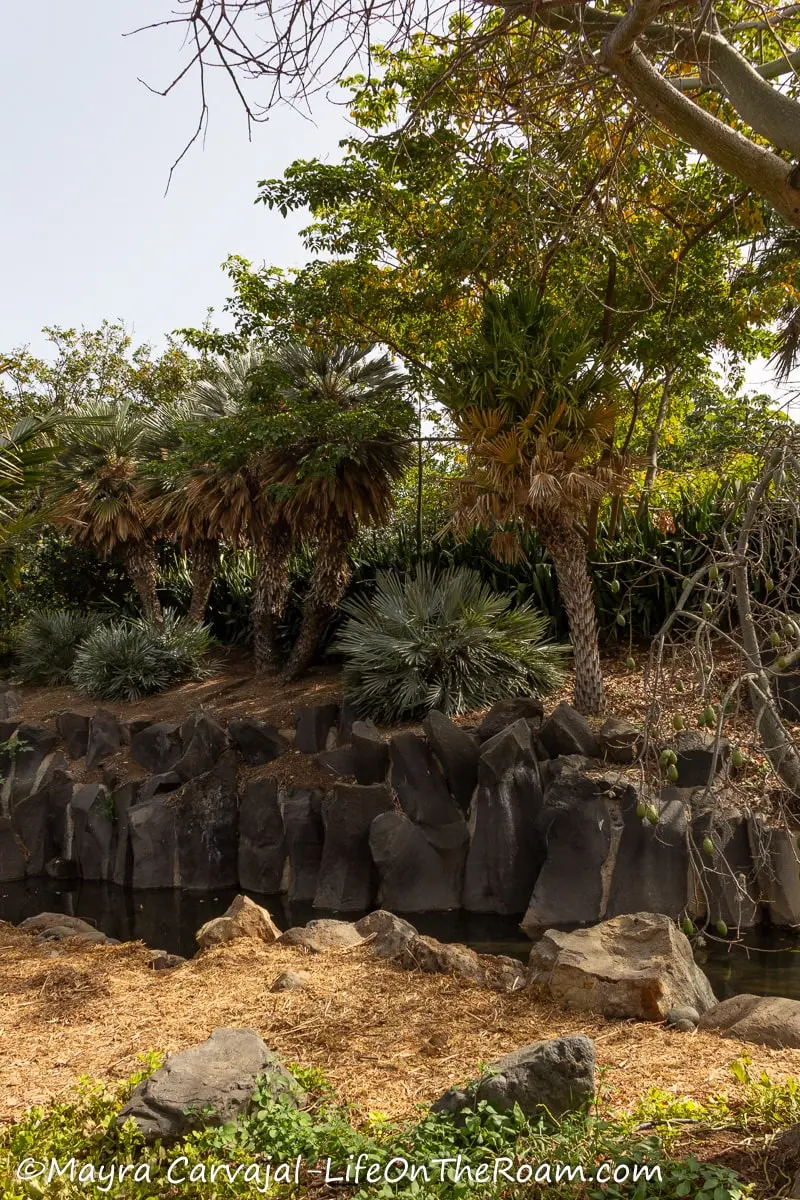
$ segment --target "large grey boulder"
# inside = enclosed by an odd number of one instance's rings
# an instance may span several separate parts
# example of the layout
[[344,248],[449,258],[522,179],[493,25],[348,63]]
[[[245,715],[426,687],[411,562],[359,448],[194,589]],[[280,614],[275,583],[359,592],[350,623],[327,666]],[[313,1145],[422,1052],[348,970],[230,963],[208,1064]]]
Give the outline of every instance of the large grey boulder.
[[218,945],[242,938],[246,938],[269,943],[275,942],[280,936],[280,931],[273,921],[269,912],[244,895],[239,893],[234,899],[228,909],[222,915],[207,922],[198,930],[195,936],[200,949],[208,949]]
[[22,705],[22,698],[20,692],[12,688],[7,688],[0,692],[0,720],[8,720],[14,717],[20,709]]
[[446,870],[442,856],[432,845],[421,828],[413,823],[405,814],[394,811],[388,811],[374,818],[369,831],[369,848],[379,876],[378,902],[390,910],[410,912],[446,911],[458,908],[460,903],[458,889]]
[[381,737],[372,721],[366,720],[357,720],[352,724],[350,736],[355,778],[359,784],[368,785],[385,781],[389,767],[389,746],[385,739]]
[[310,920],[306,926],[291,927],[282,934],[278,940],[280,944],[299,947],[315,953],[322,953],[339,950],[348,950],[363,944],[364,940],[353,923],[332,919],[323,919]]
[[153,722],[131,736],[131,757],[141,766],[154,775],[161,775],[171,771],[182,756],[182,749],[180,725],[174,722]]
[[764,1045],[776,1048],[800,1048],[800,1001],[780,997],[740,994],[722,1002],[701,1015],[698,1028],[702,1030],[716,1032],[725,1037]]
[[612,842],[617,816],[614,804],[599,796],[569,806],[551,805],[544,810],[541,820],[541,843],[545,850],[538,849],[539,859],[545,858],[537,877],[521,927],[530,936],[552,924],[580,924],[600,921],[604,913],[606,867],[612,848]]
[[283,817],[287,852],[289,861],[288,884],[288,897],[291,902],[313,902],[318,883],[324,843],[324,830],[321,813],[322,793],[319,789],[303,788],[292,788],[280,792],[279,796]]
[[622,830],[613,871],[605,915],[610,917],[633,912],[659,912],[676,919],[683,915],[689,905],[691,869],[687,832],[688,821],[685,802],[676,788],[665,788],[656,805],[660,817],[656,826],[637,815],[638,794],[632,787],[621,802]]
[[596,735],[602,756],[612,762],[623,764],[633,763],[639,757],[644,743],[643,735],[640,729],[625,720],[610,717],[603,724]]
[[373,905],[377,888],[377,874],[370,849],[370,827],[377,816],[392,809],[391,791],[384,783],[368,786],[339,784],[322,802],[321,810],[324,828],[324,844],[314,902],[315,907],[344,912],[363,911]]
[[497,702],[483,717],[478,727],[478,738],[482,742],[494,737],[519,720],[525,720],[529,724],[533,738],[538,735],[543,719],[544,712],[542,702],[535,696],[516,696]]
[[544,860],[545,844],[537,826],[542,806],[542,788],[529,725],[525,719],[520,719],[483,744],[480,755],[478,787],[473,802],[471,817],[472,836],[467,856],[462,904],[468,911],[512,914],[524,911]]
[[273,761],[288,750],[288,743],[275,726],[255,719],[245,718],[230,721],[227,730],[229,738],[248,765],[261,765]]
[[443,771],[451,794],[463,812],[467,812],[477,783],[478,774],[479,742],[473,734],[462,729],[442,713],[433,709],[424,720],[423,727],[428,741]]
[[283,891],[287,857],[287,850],[282,813],[278,800],[278,788],[276,779],[251,779],[246,785],[242,794],[239,812],[238,872],[240,885],[249,890],[268,895]]
[[297,713],[295,719],[295,747],[303,753],[311,754],[320,752],[331,748],[335,742],[339,718],[339,704],[330,704],[306,706]]
[[676,766],[678,774],[676,785],[681,788],[705,787],[711,777],[712,765],[716,773],[720,772],[726,764],[730,755],[730,745],[727,739],[721,738],[718,753],[715,760],[714,746],[715,738],[713,734],[697,729],[682,730],[675,735],[670,748],[676,753],[677,759]]
[[85,756],[88,749],[90,718],[86,715],[68,711],[57,713],[56,720],[56,728],[60,738],[64,742],[68,757],[73,760]]
[[526,1115],[559,1118],[567,1113],[584,1109],[593,1101],[595,1092],[595,1055],[593,1042],[585,1035],[573,1035],[534,1043],[509,1054],[490,1066],[485,1074],[468,1089],[451,1089],[432,1105],[432,1111],[457,1113],[484,1100],[501,1113],[512,1110],[517,1104]]
[[169,1057],[162,1066],[137,1086],[115,1120],[119,1126],[132,1119],[148,1141],[176,1138],[193,1128],[230,1122],[247,1112],[257,1085],[276,1099],[296,1107],[305,1101],[303,1094],[292,1076],[254,1030],[221,1028],[214,1031],[205,1043]]
[[578,754],[590,758],[600,756],[600,747],[594,732],[586,719],[566,702],[561,702],[543,722],[539,735],[539,741],[551,758],[566,755]]
[[392,959],[398,956],[407,942],[417,936],[418,932],[415,927],[395,914],[386,910],[378,909],[355,922],[355,929],[361,937],[371,939],[371,947],[376,957]]
[[583,1011],[592,1011],[611,1017],[663,1021],[671,1008],[690,1006],[702,1014],[716,1003],[709,981],[694,961],[690,943],[674,922],[662,914],[639,913],[622,915],[588,929],[563,932],[551,929],[532,948],[529,960],[528,984],[538,988],[563,1007]]
[[453,974],[473,985],[483,986],[486,982],[486,969],[482,960],[491,956],[483,956],[463,944],[455,943],[443,943],[432,937],[418,934],[403,943],[399,953],[393,958],[397,965],[407,970],[417,970],[430,974]]
[[99,710],[90,718],[86,757],[86,770],[92,770],[108,757],[117,753],[122,745],[123,737],[120,723],[114,714],[106,710]]

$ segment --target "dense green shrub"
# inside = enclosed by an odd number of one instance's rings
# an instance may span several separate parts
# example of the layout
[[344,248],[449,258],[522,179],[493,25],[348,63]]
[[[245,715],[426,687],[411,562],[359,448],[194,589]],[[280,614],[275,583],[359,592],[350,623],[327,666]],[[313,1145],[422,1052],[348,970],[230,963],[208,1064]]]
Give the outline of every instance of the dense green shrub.
[[512,606],[512,596],[496,594],[476,573],[463,567],[440,571],[422,564],[414,574],[381,573],[372,593],[352,597],[341,605],[347,617],[334,647],[344,655],[344,687],[355,709],[385,723],[421,716],[435,707],[450,715],[486,707],[503,698],[533,691],[544,695],[556,689],[562,681],[566,648],[544,642],[547,619],[527,605]]
[[135,700],[145,695],[162,691],[179,682],[200,678],[205,672],[203,658],[210,646],[211,639],[208,627],[198,627],[168,611],[161,626],[142,620],[117,620],[96,629],[80,646],[70,676],[72,682],[80,690],[91,696],[102,699]]
[[30,613],[14,636],[13,646],[16,672],[24,682],[49,685],[67,682],[79,645],[99,627],[102,617],[96,613],[62,609],[58,610],[35,610]]

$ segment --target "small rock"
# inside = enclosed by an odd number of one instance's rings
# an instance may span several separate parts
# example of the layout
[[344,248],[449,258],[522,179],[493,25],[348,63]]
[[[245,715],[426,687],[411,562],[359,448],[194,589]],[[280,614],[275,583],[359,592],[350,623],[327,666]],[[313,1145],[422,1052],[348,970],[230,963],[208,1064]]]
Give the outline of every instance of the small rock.
[[182,754],[180,724],[172,722],[158,722],[149,724],[131,737],[131,756],[141,767],[155,775],[161,775],[172,771]]
[[174,969],[185,964],[187,959],[179,955],[172,954],[162,950],[158,950],[153,952],[149,965],[152,969],[157,971]]
[[629,722],[611,717],[606,720],[598,732],[597,739],[602,755],[613,762],[621,764],[629,764],[635,762],[641,752],[644,742],[642,732]]
[[59,713],[56,717],[56,728],[61,739],[64,743],[69,758],[74,759],[80,758],[87,754],[89,738],[90,719],[87,715],[66,711]]
[[[714,756],[714,735],[699,730],[683,730],[675,735],[671,747],[676,752],[678,777],[675,782],[677,787],[682,788],[704,787],[708,783]],[[716,774],[724,767],[730,755],[730,743],[722,737],[716,761]]]
[[782,997],[740,994],[723,1001],[701,1015],[698,1028],[702,1031],[714,1031],[725,1037],[781,1049],[788,1048],[800,1048],[800,1001]]
[[355,925],[349,922],[330,919],[311,920],[305,927],[293,927],[283,933],[278,939],[281,944],[305,948],[314,953],[322,953],[333,950],[346,949],[363,944],[364,940],[356,929]]
[[287,751],[288,744],[285,738],[281,736],[276,727],[255,719],[245,718],[230,721],[228,725],[228,737],[244,759],[250,765],[260,765],[273,761]]
[[517,696],[498,702],[485,714],[478,727],[478,737],[481,742],[488,740],[519,720],[524,720],[529,724],[532,737],[536,737],[540,730],[544,712],[542,702],[535,696]]
[[478,779],[479,744],[477,738],[457,725],[439,711],[433,709],[422,723],[427,739],[443,769],[448,786],[453,797],[464,813],[468,810]]
[[97,928],[85,920],[66,914],[50,912],[43,912],[20,922],[19,928],[27,933],[54,936],[58,939],[78,935],[90,935],[99,934]]
[[114,754],[119,750],[122,743],[122,730],[119,722],[113,713],[103,710],[99,710],[90,719],[86,756],[86,770],[92,770],[106,758]]
[[49,878],[64,880],[80,878],[81,872],[79,863],[76,859],[53,858],[48,861],[45,865],[45,873]]
[[331,748],[336,739],[336,729],[339,719],[339,704],[334,704],[306,706],[297,713],[295,720],[295,747],[303,753],[311,754],[321,752]]
[[700,1020],[700,1013],[694,1008],[690,1006],[682,1006],[669,1009],[666,1015],[666,1020],[668,1024],[677,1026],[679,1022],[688,1022],[691,1027],[696,1027]]
[[419,935],[418,931],[407,921],[386,910],[379,909],[374,911],[356,922],[354,927],[363,938],[373,938],[371,944],[373,952],[377,957],[391,959],[399,955],[407,942]]
[[409,970],[420,970],[426,973],[454,974],[471,983],[481,985],[485,982],[486,974],[479,954],[463,945],[455,943],[442,943],[433,938],[419,935],[405,942],[396,960],[399,966]]
[[551,758],[566,755],[576,754],[591,758],[600,756],[600,747],[596,737],[586,718],[565,702],[561,702],[543,722],[539,735],[539,740]]
[[332,775],[342,777],[355,776],[355,753],[352,747],[344,747],[321,752],[317,757],[318,764]]
[[7,720],[11,718],[20,710],[22,703],[21,694],[16,690],[10,688],[0,692],[0,720]]
[[224,914],[205,923],[196,933],[196,941],[202,950],[239,938],[252,938],[269,943],[277,941],[280,937],[280,931],[273,921],[268,911],[256,904],[245,895],[238,895],[231,904]]
[[305,989],[312,981],[312,977],[310,973],[305,971],[287,971],[280,974],[273,982],[270,986],[270,991],[276,992]]

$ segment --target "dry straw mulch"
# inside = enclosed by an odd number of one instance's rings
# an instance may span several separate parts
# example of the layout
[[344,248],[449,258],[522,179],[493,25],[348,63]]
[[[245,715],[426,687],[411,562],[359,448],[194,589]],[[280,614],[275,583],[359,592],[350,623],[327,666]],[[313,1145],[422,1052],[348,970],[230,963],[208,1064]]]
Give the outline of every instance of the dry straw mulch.
[[[169,1054],[204,1040],[216,1026],[254,1027],[285,1060],[321,1068],[358,1115],[379,1111],[398,1117],[411,1114],[416,1103],[430,1101],[455,1082],[474,1076],[480,1066],[526,1043],[570,1032],[585,1032],[595,1040],[606,1104],[623,1109],[653,1085],[699,1098],[731,1086],[729,1063],[746,1053],[776,1081],[800,1073],[800,1050],[771,1050],[703,1034],[679,1034],[654,1025],[574,1015],[533,1000],[526,992],[499,993],[468,985],[452,977],[405,972],[372,957],[369,947],[315,956],[301,950],[244,940],[208,951],[176,971],[154,972],[148,965],[149,952],[139,943],[109,947],[62,943],[59,954],[10,926],[0,924],[0,1121],[14,1121],[28,1106],[66,1095],[80,1074],[116,1081],[137,1070],[137,1055],[152,1048]],[[269,986],[282,971],[300,967],[312,973],[309,990],[273,993]]]

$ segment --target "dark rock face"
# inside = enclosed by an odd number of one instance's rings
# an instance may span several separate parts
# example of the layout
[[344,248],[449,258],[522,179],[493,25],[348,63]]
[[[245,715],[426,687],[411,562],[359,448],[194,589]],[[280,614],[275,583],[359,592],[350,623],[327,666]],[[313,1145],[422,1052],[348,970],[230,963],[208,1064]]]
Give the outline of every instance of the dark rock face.
[[288,744],[275,727],[258,720],[246,718],[228,722],[228,737],[245,760],[250,765],[261,765],[275,760],[287,750]]
[[216,1029],[205,1043],[169,1057],[164,1064],[137,1087],[117,1117],[117,1125],[132,1119],[148,1140],[177,1138],[192,1128],[209,1124],[223,1124],[248,1111],[257,1082],[276,1099],[296,1107],[305,1099],[295,1080],[253,1029]]
[[462,811],[467,812],[477,783],[478,773],[479,746],[476,738],[456,725],[442,713],[432,710],[424,720],[423,726],[428,742],[443,770],[451,794]]
[[131,781],[114,790],[113,799],[116,822],[116,847],[112,881],[121,886],[131,886],[133,867],[133,854],[130,835],[129,813],[132,807],[140,797],[140,783]]
[[610,761],[622,764],[629,764],[635,761],[641,752],[644,740],[641,731],[627,721],[612,718],[606,720],[598,732],[597,738],[602,756]]
[[[684,730],[675,735],[672,746],[676,753],[678,777],[675,785],[682,788],[705,787],[709,781],[714,755],[714,735],[700,730]],[[720,743],[716,764],[716,772],[720,772],[727,762],[730,755],[730,746],[728,740],[723,738]]]
[[753,926],[757,921],[759,892],[750,844],[747,819],[734,814],[716,824],[711,812],[699,814],[692,823],[692,836],[696,846],[701,846],[706,837],[710,837],[715,847],[714,857],[708,859],[702,854],[703,886],[697,885],[697,895],[693,909],[697,914],[705,913],[708,903],[708,915],[713,923],[721,919],[731,928]]
[[110,880],[113,876],[116,854],[113,804],[106,789],[101,785],[91,784],[78,789],[72,797],[71,808],[73,816],[75,856],[80,863],[82,878],[89,880]]
[[800,672],[796,669],[777,673],[774,677],[773,683],[778,709],[781,715],[793,722],[800,721]]
[[122,744],[122,730],[119,722],[114,714],[105,710],[100,710],[90,718],[89,729],[86,766],[88,770],[92,770],[106,758],[116,753]]
[[205,890],[238,886],[238,800],[235,756],[230,753],[223,756],[210,772],[187,782],[174,798],[170,797],[165,804],[175,806],[179,879],[182,887]]
[[530,726],[524,718],[485,742],[481,750],[478,787],[473,803],[473,833],[467,857],[462,904],[468,911],[516,914],[526,908],[544,858],[544,842],[539,831],[538,822],[542,806],[542,792],[538,767],[533,750]]
[[783,828],[769,827],[758,818],[751,818],[748,823],[748,833],[751,851],[757,875],[756,883],[761,901],[768,909],[770,922],[777,926],[800,926],[800,884],[798,834]]
[[174,763],[175,774],[182,780],[187,780],[210,771],[226,749],[228,742],[224,728],[210,715],[201,710],[190,715],[181,725],[180,732],[181,757]]
[[295,722],[295,745],[302,753],[313,754],[329,749],[329,741],[335,741],[335,730],[339,720],[339,704],[334,704],[306,706],[297,714]]
[[131,757],[149,772],[156,775],[164,774],[172,770],[182,755],[180,727],[176,722],[157,722],[149,724],[131,737]]
[[21,707],[22,703],[21,697],[18,691],[12,688],[8,688],[0,692],[0,720],[8,720],[14,717]]
[[492,1065],[488,1073],[467,1090],[451,1089],[433,1104],[432,1111],[456,1113],[478,1101],[485,1100],[500,1112],[510,1111],[518,1104],[524,1113],[530,1115],[547,1115],[556,1119],[569,1112],[582,1110],[593,1101],[595,1090],[595,1056],[593,1043],[587,1036],[577,1035],[538,1042],[511,1053]]
[[412,821],[423,826],[438,827],[456,824],[463,820],[462,814],[451,796],[443,775],[429,747],[424,739],[414,733],[400,733],[391,738],[390,744],[391,784],[397,795],[403,810]]
[[151,799],[139,802],[130,809],[128,820],[131,854],[131,885],[136,888],[172,888],[180,885],[177,860],[175,812],[174,807],[167,807],[167,797],[157,795]]
[[562,701],[544,721],[538,738],[548,754],[553,758],[563,755],[579,754],[588,757],[599,757],[600,747],[593,731],[587,720],[567,703]]
[[14,733],[14,743],[0,755],[0,808],[4,800],[11,810],[22,799],[43,787],[54,770],[62,768],[66,763],[61,755],[53,752],[59,739],[54,732],[42,727],[20,724]]
[[443,859],[430,843],[421,829],[400,812],[388,811],[374,818],[369,831],[369,847],[379,875],[378,902],[390,909],[408,912],[445,911],[460,907],[457,887],[444,869]]
[[344,777],[355,776],[355,755],[352,747],[344,747],[321,752],[317,757],[319,764],[333,776]]
[[520,696],[501,701],[495,704],[483,718],[478,727],[478,736],[480,741],[485,741],[495,736],[520,719],[530,723],[531,733],[534,738],[539,734],[544,714],[543,705],[537,697],[529,696]]
[[337,744],[341,746],[350,742],[353,726],[357,718],[357,714],[353,706],[345,696],[342,702],[340,709],[337,734]]
[[548,806],[541,819],[546,846],[546,859],[538,876],[521,928],[530,936],[542,928],[557,923],[587,923],[599,921],[603,914],[603,872],[612,847],[613,812],[610,805],[600,797],[570,807]]
[[324,827],[324,845],[314,906],[339,911],[362,911],[373,904],[377,885],[377,877],[370,850],[369,828],[377,815],[392,809],[391,791],[384,783],[369,786],[353,785],[336,785],[333,794],[323,798],[321,811]]
[[25,857],[26,875],[33,876],[43,874],[47,863],[58,854],[65,852],[67,844],[67,810],[72,794],[72,782],[63,771],[55,771],[42,788],[17,802],[11,814],[12,828]]
[[85,756],[88,749],[90,718],[82,714],[66,711],[58,714],[56,718],[56,727],[60,739],[64,742],[68,757],[73,760]]
[[391,912],[379,909],[355,922],[355,929],[362,938],[372,938],[372,949],[376,957],[391,959],[398,956],[407,942],[419,935],[413,925]]
[[280,796],[289,862],[289,885],[288,896],[291,901],[305,902],[313,901],[317,887],[323,850],[324,830],[321,812],[322,794],[318,789],[294,788],[283,791]]
[[12,882],[24,879],[26,874],[26,857],[9,817],[0,817],[0,883]]
[[278,801],[277,781],[273,779],[256,779],[248,782],[242,795],[239,816],[238,872],[240,885],[244,888],[264,894],[275,894],[283,889],[287,852],[282,813]]
[[637,797],[633,788],[621,803],[623,827],[616,858],[605,916],[610,917],[632,912],[663,913],[676,919],[685,913],[689,893],[690,870],[686,807],[677,788],[665,788],[658,805],[659,823],[655,826],[636,816]]
[[351,740],[356,781],[363,786],[385,781],[389,767],[389,748],[387,743],[378,733],[372,721],[354,721],[351,730]]
[[141,803],[158,795],[165,795],[175,791],[183,782],[178,774],[174,771],[169,771],[162,774],[152,775],[141,783],[138,799]]

